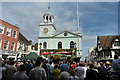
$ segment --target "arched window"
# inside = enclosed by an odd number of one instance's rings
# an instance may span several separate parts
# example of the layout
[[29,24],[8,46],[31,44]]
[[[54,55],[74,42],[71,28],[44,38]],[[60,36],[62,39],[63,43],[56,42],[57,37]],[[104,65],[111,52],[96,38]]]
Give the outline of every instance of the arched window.
[[75,48],[75,44],[72,40],[70,43],[70,49],[73,48]]
[[47,42],[44,42],[43,44],[43,48],[46,49],[47,49]]
[[62,49],[62,42],[58,42],[58,49]]
[[48,16],[46,16],[46,20],[48,21]]
[[52,22],[52,16],[50,16],[50,22]]

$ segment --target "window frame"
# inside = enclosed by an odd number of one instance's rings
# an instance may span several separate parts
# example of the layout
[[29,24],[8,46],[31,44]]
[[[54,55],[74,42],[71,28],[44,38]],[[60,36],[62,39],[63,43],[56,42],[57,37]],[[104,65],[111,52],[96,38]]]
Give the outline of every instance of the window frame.
[[2,39],[0,37],[0,48],[1,50],[2,43]]
[[0,33],[1,34],[5,33],[4,32],[5,25],[1,24],[0,25],[1,26],[3,26],[3,30],[2,33]]
[[46,49],[47,49],[47,42],[43,42],[43,48]]
[[75,45],[74,41],[70,41],[70,49],[76,48],[75,47]]
[[[13,30],[9,27],[7,27],[6,32],[6,36],[11,36],[11,31]],[[7,34],[8,30],[9,28],[10,30],[9,34]]]
[[[16,43],[14,42],[11,43],[10,50],[14,51],[15,50],[15,45]],[[11,49],[11,47],[14,47]],[[12,45],[14,45],[12,46]]]
[[58,49],[62,49],[62,42],[60,40],[58,43]]
[[3,48],[4,49],[6,50],[8,50],[9,44],[10,43],[9,40],[7,44],[7,48],[6,49],[5,48],[5,43],[6,43],[5,40],[6,41],[8,40],[6,40],[5,39]]
[[[15,30],[13,30],[13,33],[12,37],[15,38],[17,38],[17,31]],[[14,31],[16,31],[15,37],[14,36]]]

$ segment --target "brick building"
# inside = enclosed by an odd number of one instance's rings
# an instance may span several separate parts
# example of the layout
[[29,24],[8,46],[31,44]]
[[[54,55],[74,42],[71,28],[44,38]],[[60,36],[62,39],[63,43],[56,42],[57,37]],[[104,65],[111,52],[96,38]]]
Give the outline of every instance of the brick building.
[[4,21],[0,19],[0,50],[1,50],[3,55],[12,55],[12,53],[15,53],[17,48],[17,43],[19,35],[20,28],[19,28],[16,26]]

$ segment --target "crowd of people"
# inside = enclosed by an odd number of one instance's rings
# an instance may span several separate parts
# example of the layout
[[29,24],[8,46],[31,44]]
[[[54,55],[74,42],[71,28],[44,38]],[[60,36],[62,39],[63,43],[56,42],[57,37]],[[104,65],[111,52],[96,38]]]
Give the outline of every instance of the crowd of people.
[[115,59],[111,62],[85,62],[81,61],[77,62],[74,61],[70,62],[65,60],[55,61],[49,61],[41,58],[41,57],[39,58],[35,61],[26,60],[21,62],[19,62],[11,60],[8,61],[4,60],[2,61],[2,65],[0,69],[2,71],[2,75],[1,80],[120,80],[120,62],[117,55],[115,55]]

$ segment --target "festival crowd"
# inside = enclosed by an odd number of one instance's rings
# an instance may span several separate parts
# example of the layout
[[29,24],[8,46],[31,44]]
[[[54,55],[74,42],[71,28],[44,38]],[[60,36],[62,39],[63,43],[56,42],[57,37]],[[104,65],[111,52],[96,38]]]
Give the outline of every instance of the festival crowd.
[[114,58],[115,59],[111,62],[108,61],[104,62],[85,62],[81,61],[77,62],[73,61],[71,62],[67,60],[63,60],[57,61],[49,60],[42,59],[42,57],[39,58],[35,61],[26,60],[21,62],[10,60],[9,61],[5,60],[1,60],[2,66],[0,68],[0,72],[2,72],[0,76],[0,80],[120,80],[120,62],[117,55],[115,55]]

